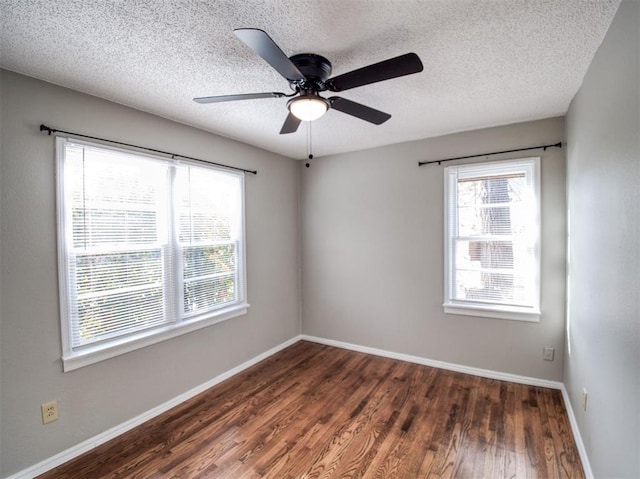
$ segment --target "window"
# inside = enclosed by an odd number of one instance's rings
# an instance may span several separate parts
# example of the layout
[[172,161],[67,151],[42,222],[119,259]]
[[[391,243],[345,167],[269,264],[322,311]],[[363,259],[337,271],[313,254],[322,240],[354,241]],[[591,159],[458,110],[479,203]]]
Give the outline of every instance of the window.
[[63,360],[65,372],[245,313],[247,308],[244,276],[244,178],[242,174],[212,167],[164,159],[58,137],[57,141],[59,258]]
[[448,167],[445,172],[445,312],[449,313],[531,321],[539,321],[540,232],[539,157],[519,160]]

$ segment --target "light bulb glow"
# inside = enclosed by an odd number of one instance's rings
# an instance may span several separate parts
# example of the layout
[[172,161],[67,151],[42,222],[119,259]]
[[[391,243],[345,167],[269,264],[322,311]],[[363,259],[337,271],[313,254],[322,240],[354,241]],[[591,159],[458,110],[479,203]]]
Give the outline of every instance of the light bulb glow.
[[288,106],[291,113],[299,119],[303,121],[311,121],[321,118],[328,109],[327,101],[320,97],[319,96],[308,96],[302,96],[291,100]]

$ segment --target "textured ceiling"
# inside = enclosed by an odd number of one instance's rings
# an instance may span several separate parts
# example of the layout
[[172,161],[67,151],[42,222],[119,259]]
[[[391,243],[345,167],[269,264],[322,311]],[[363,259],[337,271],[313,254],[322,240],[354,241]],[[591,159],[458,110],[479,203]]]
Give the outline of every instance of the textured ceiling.
[[351,151],[461,131],[555,116],[564,114],[609,26],[620,0],[263,0],[103,0],[0,0],[0,63],[2,67],[149,112],[294,158],[307,157],[307,126],[303,123],[296,134],[278,135],[287,113],[285,97],[203,105],[191,101],[198,96],[277,91],[288,92],[288,83],[233,34],[233,28],[249,27],[265,29],[287,55],[310,52],[326,56],[333,64],[333,76],[408,52],[418,53],[425,67],[422,73],[348,90],[339,95],[392,114],[392,118],[379,127],[333,110],[312,124],[312,143],[315,156]]

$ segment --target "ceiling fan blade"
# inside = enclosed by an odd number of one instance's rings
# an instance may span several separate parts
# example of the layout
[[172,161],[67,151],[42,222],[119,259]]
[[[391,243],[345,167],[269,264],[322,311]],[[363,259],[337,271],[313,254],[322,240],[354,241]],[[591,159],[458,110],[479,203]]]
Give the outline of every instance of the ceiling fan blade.
[[391,118],[391,115],[356,102],[339,97],[329,97],[331,108],[342,112],[377,125],[379,125]]
[[386,60],[343,74],[327,80],[326,85],[329,90],[338,92],[365,85],[420,72],[423,70],[423,65],[419,57],[414,53],[407,53],[407,54]]
[[235,35],[284,77],[290,81],[297,80],[302,81],[306,78],[267,33],[260,29],[245,28],[234,30]]
[[194,98],[193,100],[198,103],[203,104],[223,102],[231,101],[244,100],[258,99],[265,98],[278,98],[288,96],[284,93],[278,92],[266,92],[264,93],[238,94],[234,95],[226,95],[203,97]]
[[292,133],[296,132],[301,122],[301,120],[296,117],[291,113],[289,113],[281,129],[280,134],[285,134]]

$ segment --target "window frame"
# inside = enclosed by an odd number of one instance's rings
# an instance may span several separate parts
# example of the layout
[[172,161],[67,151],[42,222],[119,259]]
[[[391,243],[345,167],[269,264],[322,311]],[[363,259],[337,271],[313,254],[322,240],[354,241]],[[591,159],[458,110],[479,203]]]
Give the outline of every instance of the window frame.
[[[67,372],[142,348],[246,314],[250,305],[247,300],[246,241],[245,207],[246,195],[244,174],[217,166],[188,160],[177,160],[140,152],[134,149],[122,148],[59,135],[56,139],[56,200],[58,273],[63,371]],[[70,300],[73,279],[68,268],[70,252],[67,245],[70,237],[70,226],[65,208],[72,206],[66,203],[65,174],[65,147],[68,143],[92,148],[96,148],[139,157],[143,160],[151,160],[164,163],[174,168],[188,166],[198,167],[233,175],[238,178],[240,187],[239,224],[240,229],[236,287],[238,300],[232,304],[210,311],[194,314],[184,313],[182,304],[175,300],[181,297],[184,281],[181,274],[183,269],[182,252],[175,228],[171,226],[178,212],[172,207],[174,218],[169,220],[169,243],[172,243],[173,254],[171,259],[174,269],[173,280],[174,292],[166,289],[167,279],[163,280],[163,298],[174,307],[168,314],[170,321],[139,331],[125,334],[116,338],[99,341],[93,344],[76,347],[72,344],[71,309]],[[176,176],[173,172],[169,185],[170,189]],[[173,201],[173,193],[169,192],[169,200]]]
[[[528,157],[516,159],[487,162],[478,162],[446,167],[444,171],[444,298],[443,308],[445,313],[449,314],[462,315],[531,322],[539,322],[541,313],[540,307],[541,297],[541,192],[540,157]],[[457,193],[457,177],[454,172],[479,172],[468,177],[483,177],[495,175],[498,169],[511,169],[523,172],[531,177],[530,183],[534,197],[535,216],[534,223],[535,233],[533,237],[533,258],[535,262],[532,290],[533,303],[529,305],[523,306],[468,300],[463,301],[454,298],[455,290],[455,263],[453,243],[459,236],[453,232],[457,218],[457,194],[454,206],[450,201],[453,197],[452,187]]]

